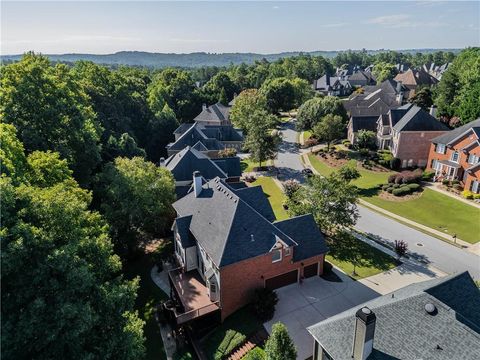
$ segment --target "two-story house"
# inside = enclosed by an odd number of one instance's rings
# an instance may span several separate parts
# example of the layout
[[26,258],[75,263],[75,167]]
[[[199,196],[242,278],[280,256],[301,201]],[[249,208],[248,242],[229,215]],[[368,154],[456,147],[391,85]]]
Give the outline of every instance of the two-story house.
[[169,274],[173,298],[178,305],[175,315],[178,325],[217,312],[222,320],[251,301],[255,289],[265,287],[274,289],[300,281],[305,278],[322,274],[324,257],[328,249],[323,236],[311,215],[298,216],[287,220],[275,221],[275,216],[267,198],[259,186],[240,189],[234,189],[219,177],[207,182],[197,171],[193,176],[193,190],[172,205],[178,214],[173,226],[175,242],[175,252],[179,265],[178,269],[172,270]]
[[353,308],[324,320],[308,329],[314,339],[313,360],[377,360],[410,359],[439,360],[475,360],[479,358],[480,350],[480,292],[468,272],[409,285],[396,291],[369,301],[358,307]]
[[388,114],[380,116],[377,122],[377,144],[380,149],[387,149],[391,151],[393,156],[400,159],[402,168],[415,166],[424,167],[427,165],[430,145],[432,139],[443,134],[449,130],[445,124],[437,120],[434,116],[435,109],[433,106],[429,114],[418,106],[410,104],[407,104],[399,108],[390,110]]
[[435,180],[439,181],[444,180],[459,180],[463,182],[465,189],[476,193],[480,193],[480,118],[450,131],[441,136],[433,138],[431,142],[428,165],[428,169],[435,171]]

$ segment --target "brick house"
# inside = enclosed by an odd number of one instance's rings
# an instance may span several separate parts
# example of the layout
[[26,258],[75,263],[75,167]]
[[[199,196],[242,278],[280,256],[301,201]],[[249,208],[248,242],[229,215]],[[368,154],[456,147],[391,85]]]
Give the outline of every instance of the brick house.
[[175,314],[177,325],[214,313],[219,314],[222,321],[228,316],[251,301],[255,289],[265,287],[274,289],[300,281],[304,278],[321,275],[323,271],[324,256],[328,249],[323,236],[310,214],[281,221],[275,221],[275,216],[269,203],[260,186],[235,189],[219,177],[207,182],[196,172],[193,181],[193,191],[172,205],[178,214],[173,226],[175,242],[175,253],[180,267],[169,272],[173,300],[179,305]]
[[445,133],[449,130],[447,126],[439,121],[434,116],[434,106],[429,113],[415,105],[407,104],[396,109],[392,109],[385,115],[380,116],[377,122],[377,144],[380,150],[390,150],[393,156],[400,159],[402,168],[414,166],[424,167],[427,166],[430,144],[432,139]]
[[480,193],[480,118],[476,120],[448,132],[441,136],[432,139],[429,155],[428,168],[430,170],[435,171],[435,181],[450,180],[460,180],[463,184],[465,189],[476,193]]

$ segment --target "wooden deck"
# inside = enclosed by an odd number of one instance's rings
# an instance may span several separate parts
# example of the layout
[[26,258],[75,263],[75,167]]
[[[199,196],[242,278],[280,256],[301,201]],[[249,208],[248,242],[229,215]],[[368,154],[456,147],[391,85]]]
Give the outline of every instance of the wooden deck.
[[191,320],[210,313],[219,310],[218,302],[212,302],[208,294],[208,290],[199,274],[196,270],[184,273],[180,270],[176,269],[170,271],[169,274],[171,282],[174,286],[177,295],[184,308],[184,312],[176,314],[178,324],[182,324]]

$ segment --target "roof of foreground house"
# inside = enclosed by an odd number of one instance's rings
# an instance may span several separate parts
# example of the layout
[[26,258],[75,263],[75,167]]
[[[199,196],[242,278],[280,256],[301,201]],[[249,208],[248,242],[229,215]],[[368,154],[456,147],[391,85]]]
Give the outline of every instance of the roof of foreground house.
[[392,110],[390,114],[391,124],[396,131],[448,131],[449,129],[445,124],[441,122],[421,108],[415,105],[407,104],[409,105],[402,106],[400,109]]
[[229,114],[230,108],[218,102],[218,103],[212,105],[204,108],[201,113],[194,118],[194,121],[203,122],[217,122],[221,124],[229,123]]
[[[303,256],[308,253],[308,257],[324,253],[328,250],[323,236],[314,222],[309,222],[307,228],[307,218],[312,215],[291,219],[291,224],[282,224],[283,222],[272,223],[267,217],[273,213],[266,197],[258,188],[236,190],[220,179],[216,178],[204,184],[198,198],[193,191],[174,203],[173,206],[179,217],[192,216],[189,226],[190,231],[201,246],[205,250],[217,267],[221,267],[254,257],[269,253],[279,239],[288,246],[295,246],[294,259],[297,260],[296,254]],[[292,226],[303,229],[296,232],[290,230]],[[294,221],[298,221],[296,227]],[[309,244],[314,240],[315,244]]]
[[375,116],[352,116],[351,118],[352,128],[353,132],[357,132],[360,130],[376,131],[377,129],[377,124],[378,116],[374,115]]
[[480,118],[466,124],[462,126],[452,130],[444,134],[433,139],[432,140],[433,143],[449,144],[458,138],[470,131],[474,131],[473,132],[479,140],[480,136]]
[[[333,359],[351,359],[355,322],[355,314],[358,309],[366,306],[372,310],[376,316],[376,320],[372,354],[367,359],[372,360],[410,359],[439,360],[461,359],[466,360],[478,359],[480,350],[480,292],[467,272],[410,285],[386,295],[377,298],[341,313],[308,328],[311,334]],[[436,309],[431,315],[425,310],[425,304],[433,304]]]

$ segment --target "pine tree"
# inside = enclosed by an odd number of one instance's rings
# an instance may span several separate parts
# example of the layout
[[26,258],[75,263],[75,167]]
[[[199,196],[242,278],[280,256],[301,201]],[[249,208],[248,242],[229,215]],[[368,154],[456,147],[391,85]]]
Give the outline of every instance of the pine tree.
[[278,322],[273,325],[271,334],[265,345],[266,357],[267,360],[296,360],[297,356],[297,352],[293,342],[288,333],[286,326],[282,322]]

